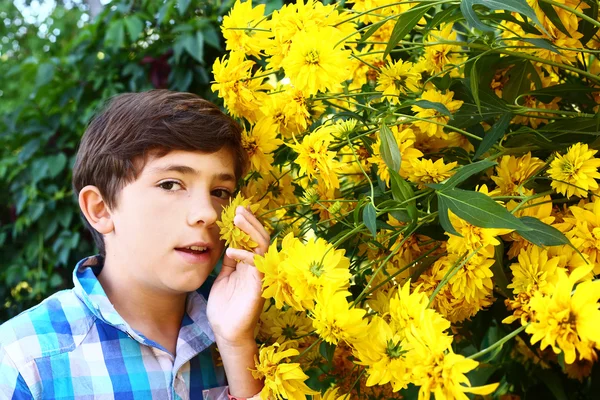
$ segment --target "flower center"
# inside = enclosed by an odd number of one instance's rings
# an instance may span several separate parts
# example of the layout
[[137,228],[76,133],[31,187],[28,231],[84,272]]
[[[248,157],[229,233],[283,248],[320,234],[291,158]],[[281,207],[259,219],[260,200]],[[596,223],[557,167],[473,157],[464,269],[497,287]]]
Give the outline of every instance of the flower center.
[[400,357],[406,351],[403,351],[400,343],[396,343],[391,339],[387,341],[386,353],[390,359],[396,359]]
[[323,274],[324,270],[323,264],[321,262],[313,261],[312,260],[310,267],[310,271],[314,276],[319,277]]
[[294,326],[286,325],[282,330],[282,335],[288,339],[291,339],[296,336],[296,327]]
[[319,54],[317,50],[313,49],[311,49],[305,56],[305,60],[307,64],[312,64],[310,65],[318,64],[319,62]]

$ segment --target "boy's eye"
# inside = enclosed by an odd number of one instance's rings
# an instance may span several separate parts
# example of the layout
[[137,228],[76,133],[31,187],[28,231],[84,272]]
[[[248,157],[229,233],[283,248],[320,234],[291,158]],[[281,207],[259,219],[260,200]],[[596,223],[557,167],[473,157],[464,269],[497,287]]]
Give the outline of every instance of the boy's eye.
[[175,191],[174,188],[177,189],[177,187],[181,187],[180,183],[179,183],[175,181],[167,181],[160,183],[158,186],[167,191]]
[[231,198],[232,194],[229,190],[225,189],[217,189],[212,191],[213,195],[221,199],[227,200],[227,199]]

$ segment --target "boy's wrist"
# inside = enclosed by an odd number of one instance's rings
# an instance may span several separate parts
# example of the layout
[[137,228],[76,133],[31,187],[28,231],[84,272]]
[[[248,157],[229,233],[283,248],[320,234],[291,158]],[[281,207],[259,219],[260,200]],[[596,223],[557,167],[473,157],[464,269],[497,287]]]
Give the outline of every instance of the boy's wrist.
[[225,338],[219,335],[215,335],[215,341],[220,351],[229,350],[234,350],[238,351],[245,348],[252,349],[257,349],[257,345],[255,340],[253,336],[242,337],[233,339],[229,338]]

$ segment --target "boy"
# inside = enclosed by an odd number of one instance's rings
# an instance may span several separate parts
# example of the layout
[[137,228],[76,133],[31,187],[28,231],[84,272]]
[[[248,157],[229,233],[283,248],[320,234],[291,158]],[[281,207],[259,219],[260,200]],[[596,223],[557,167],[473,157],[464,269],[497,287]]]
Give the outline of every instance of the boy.
[[[254,379],[248,368],[253,368],[257,348],[254,338],[254,329],[262,308],[260,275],[253,263],[254,254],[264,254],[269,245],[269,235],[253,214],[241,207],[236,211],[235,224],[260,244],[253,252],[228,247],[207,302],[196,290],[203,284],[222,255],[224,247],[216,222],[235,189],[236,182],[243,175],[248,159],[242,147],[240,127],[212,104],[192,94],[155,90],[116,96],[91,123],[81,141],[73,171],[73,185],[84,220],[100,250],[100,254],[81,260],[73,271],[74,288],[56,294],[0,326],[0,399],[218,399],[258,397],[264,383]],[[215,367],[211,353],[212,342],[217,344],[229,387],[224,387],[223,371]]]

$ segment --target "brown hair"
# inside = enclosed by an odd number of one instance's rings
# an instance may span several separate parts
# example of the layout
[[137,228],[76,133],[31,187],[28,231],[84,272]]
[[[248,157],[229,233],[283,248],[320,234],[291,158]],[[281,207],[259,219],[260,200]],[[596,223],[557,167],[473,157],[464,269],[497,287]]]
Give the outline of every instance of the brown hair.
[[[140,93],[126,93],[113,97],[104,108],[91,122],[81,140],[73,170],[72,184],[76,198],[85,185],[93,185],[98,188],[108,208],[115,208],[118,192],[126,185],[136,180],[143,169],[150,152],[157,152],[159,157],[173,150],[199,151],[213,153],[225,147],[232,151],[236,179],[241,178],[247,168],[248,156],[242,146],[241,135],[241,127],[232,119],[220,111],[218,107],[194,94],[164,90],[153,90]],[[106,254],[103,236],[92,227],[84,216],[84,223],[91,232],[102,256]]]

